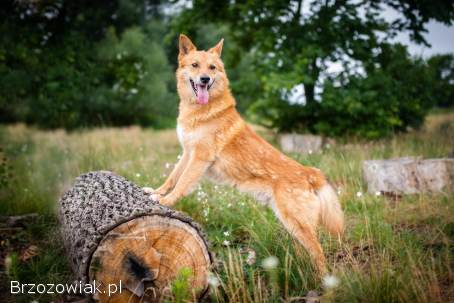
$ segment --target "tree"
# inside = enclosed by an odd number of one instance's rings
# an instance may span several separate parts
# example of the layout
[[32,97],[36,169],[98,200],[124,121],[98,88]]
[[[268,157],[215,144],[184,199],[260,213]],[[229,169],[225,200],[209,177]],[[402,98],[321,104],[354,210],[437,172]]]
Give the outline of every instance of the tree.
[[309,119],[311,123],[309,127],[312,131],[332,136],[355,135],[365,138],[373,139],[385,136],[395,131],[404,131],[410,128],[417,128],[421,126],[428,111],[435,103],[434,97],[435,90],[433,86],[434,80],[426,62],[419,58],[411,58],[404,46],[398,44],[382,46],[383,51],[378,54],[374,64],[366,66],[367,73],[363,75],[350,75],[342,86],[335,85],[341,81],[325,81],[322,97],[323,101],[317,105],[317,119],[313,118]]

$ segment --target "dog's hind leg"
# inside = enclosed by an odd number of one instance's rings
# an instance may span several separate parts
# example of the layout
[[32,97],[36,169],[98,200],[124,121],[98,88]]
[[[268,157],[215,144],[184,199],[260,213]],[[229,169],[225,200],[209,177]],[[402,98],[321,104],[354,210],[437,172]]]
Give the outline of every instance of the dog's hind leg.
[[277,187],[274,194],[273,210],[288,232],[294,236],[307,251],[320,274],[326,273],[326,260],[321,246],[318,240],[316,232],[320,210],[320,205],[319,200],[313,193],[299,190],[295,191],[289,191],[287,186]]

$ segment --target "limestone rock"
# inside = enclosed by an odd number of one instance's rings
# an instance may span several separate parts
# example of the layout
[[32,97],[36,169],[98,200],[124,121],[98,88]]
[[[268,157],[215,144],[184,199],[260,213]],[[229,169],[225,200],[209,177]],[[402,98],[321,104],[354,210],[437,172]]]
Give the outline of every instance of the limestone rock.
[[430,159],[424,159],[416,157],[407,157],[385,160],[368,160],[363,162],[363,175],[368,187],[369,194],[377,192],[399,194],[413,194],[425,192],[454,192],[454,159],[450,158]]

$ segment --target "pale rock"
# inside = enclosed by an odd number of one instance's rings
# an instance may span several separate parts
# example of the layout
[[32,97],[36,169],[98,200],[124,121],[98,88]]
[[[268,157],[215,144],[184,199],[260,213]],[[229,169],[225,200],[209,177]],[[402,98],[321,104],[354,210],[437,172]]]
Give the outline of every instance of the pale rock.
[[368,160],[363,162],[363,175],[368,187],[368,192],[372,194],[381,193],[404,194],[412,194],[428,192],[434,193],[447,192],[454,192],[454,158],[424,159],[420,157],[405,157],[386,160]]
[[278,138],[279,144],[281,148],[284,152],[298,152],[308,154],[316,153],[321,151],[325,145],[329,144],[329,147],[335,143],[332,139],[328,139],[321,136],[305,134],[299,134],[289,133],[287,134],[280,134]]

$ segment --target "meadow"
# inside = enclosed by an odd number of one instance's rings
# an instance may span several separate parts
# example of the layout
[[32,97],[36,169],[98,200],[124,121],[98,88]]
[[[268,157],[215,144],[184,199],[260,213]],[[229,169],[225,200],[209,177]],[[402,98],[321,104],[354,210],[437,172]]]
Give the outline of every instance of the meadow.
[[[350,140],[325,147],[322,152],[308,155],[294,154],[289,155],[305,165],[315,166],[324,171],[335,186],[346,214],[346,231],[341,243],[331,238],[321,230],[320,235],[332,277],[324,280],[317,276],[305,251],[288,235],[269,209],[231,188],[204,181],[188,196],[177,203],[175,207],[201,223],[207,233],[216,257],[216,267],[213,271],[211,300],[217,302],[303,302],[309,291],[317,291],[321,302],[454,302],[454,197],[448,194],[425,194],[395,197],[367,193],[367,188],[362,179],[361,166],[363,160],[406,156],[439,157],[454,156],[454,113],[432,113],[427,119],[423,129],[375,141]],[[0,234],[2,272],[0,276],[0,302],[50,302],[61,302],[62,298],[45,296],[9,296],[9,280],[14,279],[26,282],[60,283],[69,280],[70,272],[58,234],[55,210],[58,198],[80,173],[96,170],[111,170],[143,186],[157,187],[170,172],[181,151],[174,130],[158,131],[136,127],[90,129],[68,132],[62,130],[46,131],[18,124],[0,126],[0,145],[3,158],[0,173],[0,215],[38,213],[39,217],[26,225],[26,228],[10,230],[3,228]],[[259,133],[275,144],[275,133],[259,128]],[[34,253],[25,258],[23,253],[35,246]]]

